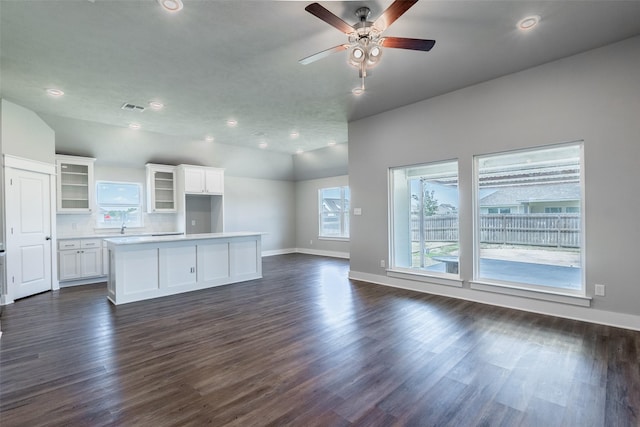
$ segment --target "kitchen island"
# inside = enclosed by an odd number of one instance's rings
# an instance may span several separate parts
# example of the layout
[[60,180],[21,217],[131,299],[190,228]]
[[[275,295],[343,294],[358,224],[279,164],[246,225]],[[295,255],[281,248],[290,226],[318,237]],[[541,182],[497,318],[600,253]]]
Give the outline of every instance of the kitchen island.
[[261,232],[236,232],[234,233],[215,233],[184,235],[131,237],[121,237],[105,240],[109,251],[108,299],[115,305],[176,294],[255,279],[262,277],[261,243]]

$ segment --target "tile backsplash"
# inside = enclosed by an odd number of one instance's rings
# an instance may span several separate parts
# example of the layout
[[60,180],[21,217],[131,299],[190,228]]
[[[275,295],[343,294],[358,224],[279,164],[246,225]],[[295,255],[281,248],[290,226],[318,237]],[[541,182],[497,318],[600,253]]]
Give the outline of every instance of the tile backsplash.
[[[117,233],[120,229],[111,229],[97,228],[95,214],[58,214],[56,217],[56,232],[58,238],[63,238],[69,236],[87,236]],[[152,214],[144,213],[143,220],[144,227],[127,229],[127,234],[161,232],[171,232],[176,231],[176,214],[165,213],[161,214]]]

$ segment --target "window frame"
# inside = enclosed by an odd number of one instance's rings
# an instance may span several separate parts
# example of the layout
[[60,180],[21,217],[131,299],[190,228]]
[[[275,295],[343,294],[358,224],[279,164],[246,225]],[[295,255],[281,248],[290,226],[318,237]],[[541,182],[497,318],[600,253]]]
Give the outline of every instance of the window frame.
[[[586,222],[584,212],[585,196],[584,141],[580,140],[564,143],[530,147],[514,150],[509,150],[473,156],[473,186],[472,190],[473,200],[473,275],[471,281],[471,289],[482,290],[507,294],[533,297],[537,294],[541,295],[545,294],[549,297],[541,298],[578,305],[585,305],[586,291],[585,252],[586,254],[585,227]],[[580,289],[573,289],[516,282],[480,277],[480,218],[481,214],[480,199],[480,168],[479,164],[480,159],[492,156],[532,152],[548,149],[567,147],[575,146],[579,152],[579,172],[580,202],[579,206],[580,224]]]
[[[102,180],[100,181],[96,181],[95,186],[96,196],[95,200],[96,206],[96,213],[95,226],[99,229],[120,229],[123,225],[127,228],[143,228],[144,224],[143,187],[141,183],[137,182],[123,181]],[[105,184],[135,186],[137,189],[137,203],[101,203],[100,193],[101,195],[100,186]],[[100,220],[102,210],[107,208],[111,208],[117,210],[122,210],[122,208],[134,208],[138,209],[138,215],[139,221],[133,222],[134,223],[125,220],[119,224],[111,223],[106,224]]]
[[[318,240],[325,240],[349,241],[350,237],[350,216],[351,197],[349,185],[344,186],[323,187],[318,189]],[[324,192],[326,191],[338,189],[340,193],[340,210],[338,214],[340,233],[339,235],[329,235],[323,234],[324,217],[324,201],[326,197],[324,197]]]
[[459,208],[460,204],[460,167],[461,163],[458,158],[443,160],[388,168],[388,190],[389,222],[388,226],[389,240],[389,267],[387,270],[387,274],[392,277],[421,281],[456,287],[461,287],[462,283],[460,269],[460,256],[458,256],[458,273],[452,273],[429,270],[423,267],[408,267],[398,266],[396,248],[397,244],[395,236],[396,232],[396,212],[395,207],[398,202],[395,195],[395,189],[396,187],[394,171],[434,167],[441,165],[451,164],[455,164],[457,199],[457,204],[458,238],[457,242],[459,254],[462,249],[460,246],[460,225],[461,213]]

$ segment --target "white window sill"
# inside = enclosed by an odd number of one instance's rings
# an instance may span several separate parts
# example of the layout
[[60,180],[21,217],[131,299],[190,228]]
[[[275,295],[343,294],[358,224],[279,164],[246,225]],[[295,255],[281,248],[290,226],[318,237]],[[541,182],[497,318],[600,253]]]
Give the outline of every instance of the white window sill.
[[496,293],[554,302],[567,304],[586,307],[590,307],[592,298],[584,296],[556,291],[537,290],[525,289],[510,285],[473,281],[470,284],[471,289]]
[[318,236],[318,240],[337,241],[345,242],[349,242],[350,239],[347,237],[332,237],[322,236]]
[[463,284],[463,281],[454,275],[443,273],[442,275],[438,274],[429,273],[413,270],[409,270],[387,269],[387,276],[401,279],[425,282],[441,285],[461,288]]

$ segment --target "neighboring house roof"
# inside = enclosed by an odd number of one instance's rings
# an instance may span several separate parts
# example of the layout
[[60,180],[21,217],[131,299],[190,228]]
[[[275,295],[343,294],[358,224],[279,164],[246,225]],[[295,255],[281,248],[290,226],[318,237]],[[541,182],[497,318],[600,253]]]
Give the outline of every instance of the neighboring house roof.
[[519,205],[525,203],[571,201],[580,200],[580,185],[577,183],[568,183],[566,184],[556,184],[502,187],[495,189],[480,199],[480,206],[508,206]]

